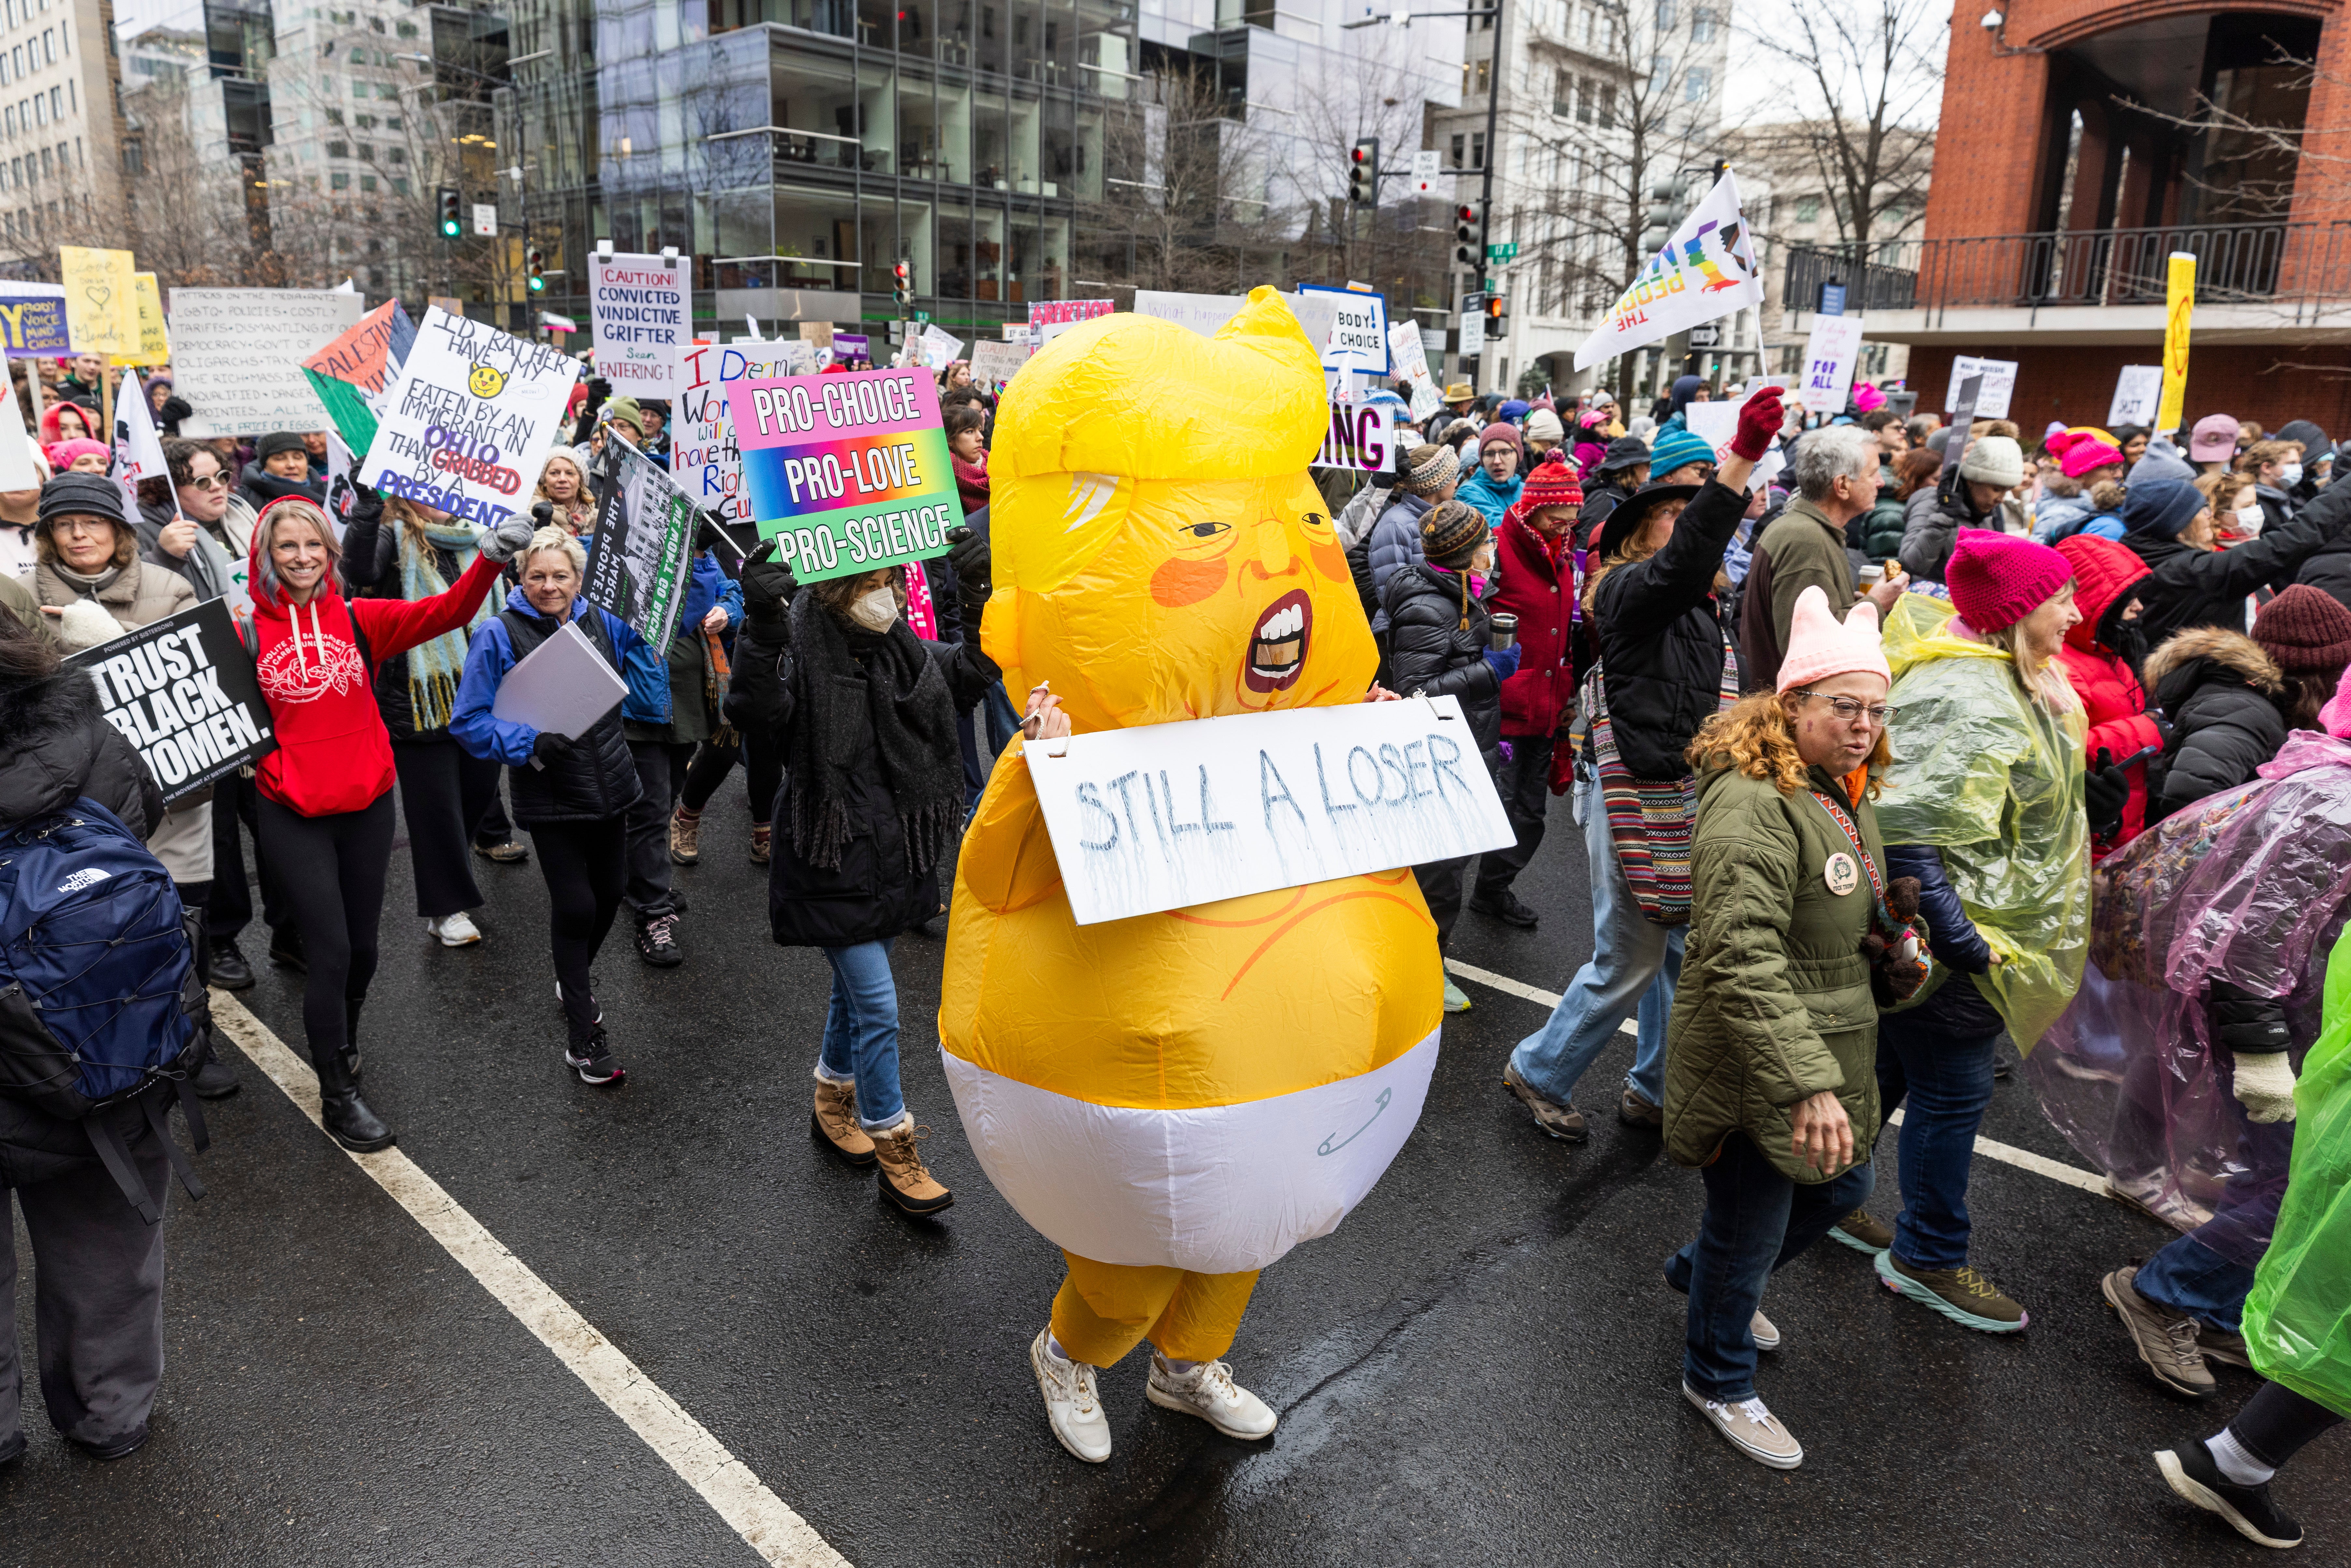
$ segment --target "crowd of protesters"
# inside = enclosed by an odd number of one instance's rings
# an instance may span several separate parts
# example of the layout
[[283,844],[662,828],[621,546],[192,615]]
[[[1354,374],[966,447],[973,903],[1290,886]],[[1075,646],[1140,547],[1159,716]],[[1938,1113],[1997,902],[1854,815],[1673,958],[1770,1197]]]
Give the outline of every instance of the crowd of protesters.
[[[2012,1335],[2032,1314],[1970,1260],[1969,1187],[1978,1131],[2010,1056],[2118,1192],[2184,1231],[2154,1257],[2099,1281],[2131,1352],[2166,1389],[2211,1398],[2215,1362],[2270,1375],[2228,1427],[2157,1456],[2172,1489],[2268,1546],[2300,1540],[2269,1479],[2350,1406],[2339,1342],[2264,1354],[2251,1325],[2351,1311],[2343,1124],[2296,1122],[2340,1076],[2351,1023],[2325,1006],[2326,965],[2351,910],[2351,501],[2325,431],[2301,419],[2269,433],[2218,413],[2175,432],[1900,418],[1874,386],[1827,415],[1764,385],[1749,392],[1719,446],[1691,427],[1715,389],[1687,375],[1639,419],[1605,391],[1527,402],[1447,385],[1432,413],[1384,390],[1395,463],[1327,497],[1390,691],[1458,698],[1515,834],[1508,848],[1412,868],[1443,955],[1464,913],[1531,931],[1551,913],[1519,891],[1558,798],[1582,837],[1593,931],[1548,1020],[1498,1064],[1502,1085],[1543,1135],[1587,1142],[1584,1079],[1628,1021],[1636,1037],[1615,1115],[1701,1176],[1701,1215],[1662,1275],[1688,1299],[1681,1392],[1740,1454],[1790,1469],[1804,1450],[1758,1392],[1759,1356],[1781,1343],[1762,1303],[1772,1271],[1823,1238],[1866,1254],[1882,1286],[1968,1330]],[[667,462],[667,408],[587,382],[520,517],[488,530],[352,482],[331,501],[322,434],[162,444],[169,474],[126,493],[86,388],[69,375],[38,417],[39,488],[0,497],[0,820],[16,826],[78,796],[103,801],[145,842],[195,918],[200,973],[229,991],[256,983],[241,938],[259,900],[269,961],[301,975],[303,1030],[329,1134],[358,1153],[396,1141],[361,1096],[361,1034],[401,800],[415,909],[431,943],[482,943],[478,865],[535,861],[549,894],[549,952],[569,1071],[607,1090],[626,1082],[590,968],[622,915],[646,966],[685,962],[673,867],[702,857],[708,802],[738,762],[748,779],[747,858],[767,868],[774,941],[822,952],[832,991],[811,1066],[812,1134],[907,1215],[936,1217],[954,1195],[925,1165],[901,1085],[893,938],[940,914],[940,876],[993,756],[1016,733],[1069,733],[1049,693],[1017,710],[981,646],[996,399],[959,361],[939,375],[946,437],[969,532],[937,559],[810,585],[712,525],[698,537],[675,636],[657,648],[582,592],[601,505],[627,453]],[[169,805],[57,657],[232,594],[278,744],[256,764]],[[627,695],[575,739],[496,716],[498,689],[519,660],[573,626]],[[50,1344],[42,1347],[120,1411],[51,1407],[68,1438],[104,1457],[138,1446],[161,1367],[143,1333]],[[91,1197],[92,1154],[0,1094],[0,1174],[33,1215]],[[41,1257],[43,1280],[101,1232],[111,1276],[161,1312],[152,1236],[113,1217]],[[1891,1220],[1871,1212],[1876,1152],[1892,1143]],[[237,1073],[216,1059],[192,1075],[197,1096],[236,1093]],[[2182,960],[2184,909],[2231,927]],[[164,429],[189,414],[162,373],[146,390]],[[1472,1005],[1447,973],[1447,1010]]]

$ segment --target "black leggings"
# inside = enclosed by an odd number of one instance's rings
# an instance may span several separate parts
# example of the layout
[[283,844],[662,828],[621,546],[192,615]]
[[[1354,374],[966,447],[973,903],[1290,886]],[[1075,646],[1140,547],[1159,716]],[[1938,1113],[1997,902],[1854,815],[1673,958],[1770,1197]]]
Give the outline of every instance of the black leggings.
[[322,1050],[340,1052],[345,1046],[378,963],[378,932],[394,827],[392,795],[390,790],[360,811],[305,817],[265,796],[256,800],[256,841],[260,853],[283,873],[278,878],[292,917],[290,923],[302,933],[307,969],[303,1009],[306,1034],[314,1062]]
[[2264,1464],[2275,1469],[2283,1466],[2307,1443],[2343,1421],[2342,1416],[2281,1385],[2266,1382],[2228,1427],[2241,1446]]
[[708,741],[702,745],[686,771],[680,803],[689,811],[700,812],[740,758],[746,766],[750,818],[755,824],[768,824],[782,781],[783,761],[780,750],[767,736],[757,734],[723,747]]
[[626,881],[626,833],[622,817],[528,824],[549,894],[552,956],[567,1017],[575,1033],[584,1036],[600,1016],[590,990],[590,967],[615,919]]
[[475,758],[454,740],[395,741],[392,746],[414,876],[417,915],[428,918],[445,917],[485,903],[473,873],[470,846],[478,831],[485,843],[503,842],[509,835],[497,793],[503,768],[496,760]]

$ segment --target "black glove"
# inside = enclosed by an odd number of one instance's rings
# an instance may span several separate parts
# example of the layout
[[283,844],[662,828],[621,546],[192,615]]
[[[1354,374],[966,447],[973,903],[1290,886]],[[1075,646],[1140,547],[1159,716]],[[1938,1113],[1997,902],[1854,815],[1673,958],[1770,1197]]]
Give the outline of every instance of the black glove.
[[554,507],[551,501],[541,499],[532,505],[530,511],[535,528],[551,526],[554,520]]
[[542,731],[537,735],[532,749],[533,760],[542,763],[559,758],[572,749],[573,741],[553,732]]
[[377,490],[362,482],[360,476],[360,463],[355,460],[350,480],[353,497],[351,510],[347,521],[347,526],[380,523],[384,511],[384,500]]
[[2100,747],[2094,760],[2094,765],[2085,774],[2085,794],[2089,823],[2094,835],[2105,836],[2119,831],[2129,792],[2126,767],[2116,763],[2109,749]]
[[967,641],[977,646],[986,604],[992,592],[991,564],[988,540],[967,526],[950,531],[949,564],[956,578],[961,621]]
[[167,398],[160,410],[159,418],[165,434],[178,435],[180,423],[193,415],[193,407],[183,398],[174,395]]
[[766,540],[747,559],[738,576],[747,618],[763,627],[782,621],[784,610],[800,586],[789,565],[775,559],[778,548],[776,539]]

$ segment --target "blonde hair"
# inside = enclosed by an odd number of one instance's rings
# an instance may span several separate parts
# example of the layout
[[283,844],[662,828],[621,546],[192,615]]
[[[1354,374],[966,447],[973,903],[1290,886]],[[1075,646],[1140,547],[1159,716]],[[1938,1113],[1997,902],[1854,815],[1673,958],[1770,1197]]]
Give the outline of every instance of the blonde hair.
[[290,497],[274,501],[265,507],[256,541],[256,570],[262,586],[273,596],[282,596],[283,590],[275,569],[273,549],[277,530],[289,520],[304,522],[310,527],[324,547],[328,559],[328,570],[320,583],[329,585],[340,566],[343,551],[325,512],[319,506],[304,499]]
[[[1785,794],[1809,788],[1809,770],[1797,747],[1793,726],[1780,694],[1763,692],[1752,695],[1705,719],[1684,755],[1694,769],[1714,763],[1734,768],[1748,777],[1770,782]],[[1879,795],[1891,758],[1886,728],[1881,727],[1865,765],[1869,770],[1866,791],[1873,799]]]
[[575,535],[559,524],[549,524],[537,529],[515,559],[515,569],[518,576],[528,570],[528,563],[536,554],[551,551],[564,556],[576,574],[584,580],[585,551]]
[[[2037,672],[2028,672],[2022,629],[2025,616],[1997,631],[1980,631],[1970,626],[1966,629],[1983,643],[2009,653],[2016,679],[2028,698],[2053,714],[2067,714],[2082,710],[2082,705],[2060,658],[2053,654]],[[2070,580],[2050,598],[2073,594],[2075,585]]]

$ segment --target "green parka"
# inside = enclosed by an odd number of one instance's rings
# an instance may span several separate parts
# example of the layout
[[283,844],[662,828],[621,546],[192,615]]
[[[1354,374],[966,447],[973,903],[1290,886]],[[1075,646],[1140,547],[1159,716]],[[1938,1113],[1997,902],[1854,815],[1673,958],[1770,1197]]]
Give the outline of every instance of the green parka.
[[[1834,894],[1825,881],[1831,856],[1852,852],[1842,829],[1808,790],[1790,793],[1716,761],[1701,768],[1692,857],[1693,917],[1668,1032],[1664,1113],[1665,1149],[1677,1164],[1698,1167],[1712,1161],[1728,1134],[1740,1130],[1782,1173],[1797,1183],[1819,1184],[1839,1174],[1810,1168],[1790,1148],[1795,1103],[1823,1090],[1834,1090],[1850,1119],[1857,1157],[1865,1158],[1880,1130],[1880,1108],[1875,1071],[1877,1013],[1861,946],[1869,928],[1873,894],[1866,872],[1856,865],[1851,891]],[[1848,812],[1882,877],[1886,862],[1873,804],[1866,799]],[[1815,767],[1810,783],[1843,803],[1842,782]]]

